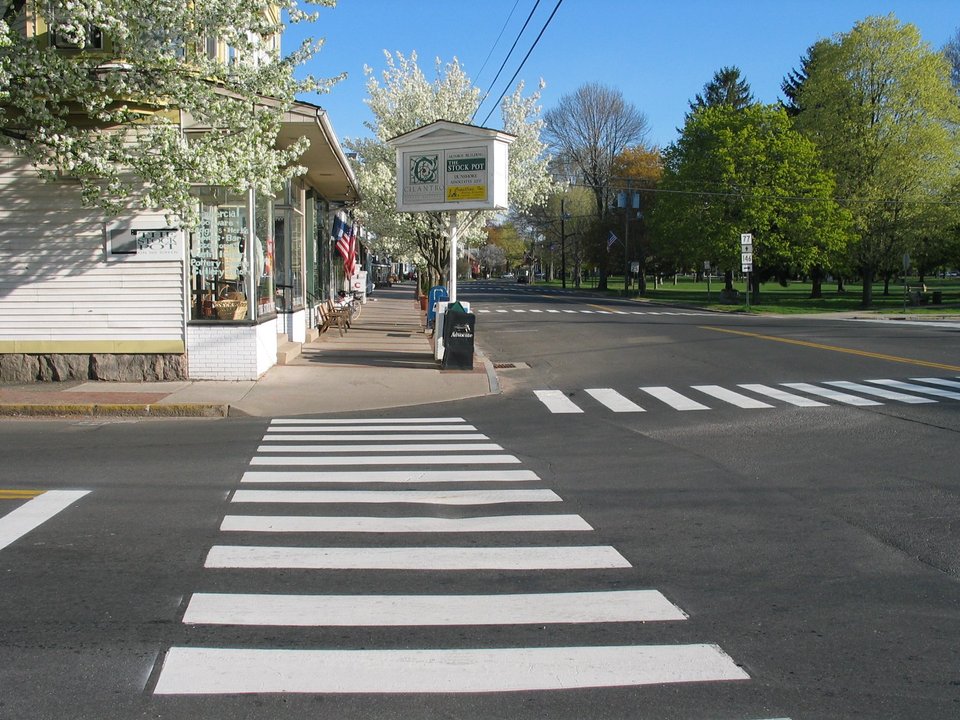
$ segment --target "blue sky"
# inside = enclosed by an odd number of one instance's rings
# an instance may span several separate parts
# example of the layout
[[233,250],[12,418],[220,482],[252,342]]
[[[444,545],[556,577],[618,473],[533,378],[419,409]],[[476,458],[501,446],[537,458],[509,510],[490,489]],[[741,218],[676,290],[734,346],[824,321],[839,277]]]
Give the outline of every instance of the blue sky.
[[[723,65],[738,65],[758,100],[769,103],[779,100],[781,81],[815,40],[849,30],[856,21],[871,15],[895,14],[900,21],[915,23],[924,39],[937,50],[960,28],[960,0],[673,0],[565,0],[517,77],[533,89],[541,78],[547,83],[541,99],[544,112],[585,82],[599,82],[619,89],[626,99],[647,115],[650,125],[648,144],[667,145],[675,139],[691,100]],[[379,73],[385,67],[383,50],[418,53],[420,67],[432,78],[435,57],[445,62],[457,57],[474,83],[486,92],[536,0],[339,0],[336,9],[321,9],[317,23],[293,26],[285,35],[285,47],[293,48],[303,36],[326,39],[324,48],[305,68],[320,78],[347,72],[349,77],[324,95],[301,98],[326,107],[339,138],[370,135],[362,123],[373,119],[363,101],[366,96],[365,64]],[[477,118],[479,124],[506,85],[556,5],[556,0],[542,0]],[[500,115],[497,109],[485,125],[500,128]]]

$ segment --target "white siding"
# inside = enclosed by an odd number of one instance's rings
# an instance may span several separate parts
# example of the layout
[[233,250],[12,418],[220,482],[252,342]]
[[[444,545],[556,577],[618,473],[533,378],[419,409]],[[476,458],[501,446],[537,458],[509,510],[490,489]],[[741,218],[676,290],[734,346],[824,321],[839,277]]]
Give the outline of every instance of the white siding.
[[40,181],[27,162],[0,150],[0,341],[27,341],[49,343],[48,352],[56,352],[57,341],[114,342],[163,341],[184,344],[184,296],[182,260],[147,262],[118,258],[104,259],[103,214],[81,206],[78,186],[68,181],[49,184]]

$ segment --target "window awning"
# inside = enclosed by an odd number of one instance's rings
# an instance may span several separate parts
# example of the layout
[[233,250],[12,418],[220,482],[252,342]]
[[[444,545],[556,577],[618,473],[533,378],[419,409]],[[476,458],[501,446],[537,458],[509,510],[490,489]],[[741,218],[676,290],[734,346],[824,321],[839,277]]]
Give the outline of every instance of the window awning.
[[334,203],[353,203],[359,201],[359,191],[356,178],[334,132],[326,112],[322,107],[297,101],[284,116],[277,142],[279,148],[288,147],[304,136],[310,140],[310,146],[297,162],[307,168],[306,181],[327,200]]

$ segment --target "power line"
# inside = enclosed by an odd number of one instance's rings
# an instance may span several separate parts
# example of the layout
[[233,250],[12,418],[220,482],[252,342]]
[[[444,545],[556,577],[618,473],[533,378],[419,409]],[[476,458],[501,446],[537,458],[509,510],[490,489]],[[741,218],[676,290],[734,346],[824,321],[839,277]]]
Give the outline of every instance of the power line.
[[524,57],[516,71],[506,85],[503,91],[487,115],[481,123],[485,125],[488,119],[505,95],[527,60],[543,35],[564,0],[558,0],[557,4],[538,35],[530,49]]
[[539,4],[540,0],[536,0],[534,5],[501,65],[494,78],[491,82],[488,89],[481,100],[478,104],[471,118],[471,123],[482,105],[487,98],[513,52],[522,35],[533,16]]
[[481,76],[486,65],[500,41],[507,26],[514,13],[519,2],[519,0],[515,0],[513,7],[504,23],[498,36],[476,76],[477,80]]
[[[885,204],[889,205],[904,204],[951,205],[960,205],[960,200],[941,200],[910,198],[898,199],[882,198],[876,199],[849,197],[842,198],[830,197],[818,197],[783,195],[744,191],[677,190],[661,188],[629,186],[616,184],[609,184],[608,189],[613,191],[630,190],[637,192],[656,194],[688,195],[704,197],[778,200],[796,202],[830,202],[856,204]],[[569,187],[581,187],[593,189],[594,186],[584,183],[569,183]]]

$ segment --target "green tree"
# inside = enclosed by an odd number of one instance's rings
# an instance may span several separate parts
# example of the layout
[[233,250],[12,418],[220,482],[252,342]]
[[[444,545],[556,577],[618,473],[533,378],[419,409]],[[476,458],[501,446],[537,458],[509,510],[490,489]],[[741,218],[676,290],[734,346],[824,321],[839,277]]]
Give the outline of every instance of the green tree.
[[[196,205],[190,187],[198,183],[223,186],[239,192],[253,187],[270,195],[284,179],[304,171],[295,163],[307,146],[305,138],[282,150],[276,146],[281,120],[299,92],[326,90],[333,81],[295,80],[294,71],[319,47],[309,40],[287,57],[280,57],[281,10],[293,21],[313,18],[300,11],[296,0],[278,0],[269,6],[250,0],[204,0],[161,4],[140,0],[97,2],[3,0],[0,24],[0,143],[29,160],[43,179],[55,180],[67,176],[79,183],[87,203],[114,211],[131,204],[168,210],[189,221]],[[332,0],[311,0],[320,5],[333,5]]]
[[751,232],[754,236],[755,293],[762,278],[828,262],[830,256],[841,251],[845,243],[845,215],[833,200],[834,184],[829,174],[822,169],[815,145],[794,130],[783,107],[755,105],[740,110],[722,105],[698,109],[688,116],[680,138],[665,151],[665,165],[658,201],[651,218],[651,231],[661,248],[672,248],[672,259],[677,268],[698,267],[702,261],[710,261],[714,268],[727,270],[727,290],[732,290],[732,271],[740,265],[740,233]]
[[818,46],[816,61],[798,92],[796,126],[819,145],[824,164],[836,177],[839,196],[853,215],[856,240],[852,245],[852,262],[860,271],[863,283],[862,302],[865,308],[872,304],[872,283],[877,274],[897,265],[903,252],[909,248],[912,228],[917,227],[928,203],[945,200],[956,176],[958,164],[957,130],[960,119],[956,93],[950,83],[950,67],[944,55],[932,50],[912,24],[901,24],[893,15],[868,18],[856,24],[852,30]]
[[[386,66],[381,75],[382,84],[370,67],[366,68],[368,97],[366,101],[374,116],[373,122],[365,123],[374,137],[346,140],[345,145],[356,153],[355,170],[362,197],[358,211],[359,219],[377,236],[376,247],[384,253],[416,256],[426,263],[434,284],[442,284],[449,266],[449,247],[446,241],[446,214],[440,212],[396,213],[395,151],[386,144],[387,140],[440,119],[468,124],[480,100],[480,93],[456,59],[444,65],[436,59],[434,80],[427,78],[417,63],[417,55],[385,52]],[[522,210],[541,200],[552,186],[547,166],[544,143],[539,140],[543,122],[539,117],[539,91],[526,97],[522,82],[501,104],[504,131],[517,136],[509,151],[509,201],[512,208]],[[485,219],[493,213],[480,213],[475,218],[482,221],[460,229],[464,247],[482,245]]]
[[703,94],[697,94],[694,101],[690,102],[691,112],[702,108],[722,105],[737,109],[743,109],[754,103],[754,99],[747,81],[741,77],[741,70],[735,66],[725,66],[714,73],[712,80],[705,85]]

